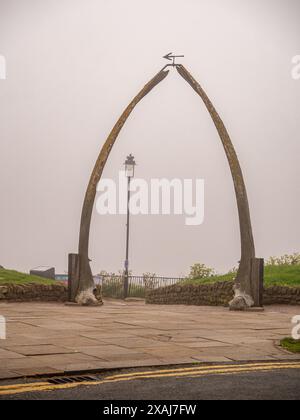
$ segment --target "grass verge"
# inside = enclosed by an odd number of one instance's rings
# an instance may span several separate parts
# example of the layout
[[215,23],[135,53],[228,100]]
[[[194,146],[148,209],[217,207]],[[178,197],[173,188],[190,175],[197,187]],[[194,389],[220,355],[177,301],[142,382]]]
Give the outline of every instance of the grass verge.
[[0,269],[0,286],[4,284],[15,284],[19,285],[28,284],[39,284],[50,285],[57,284],[57,282],[58,281],[45,279],[37,276],[34,276],[12,270]]
[[[300,287],[300,265],[267,265],[265,269],[264,283],[265,287],[279,286],[296,287]],[[196,279],[188,279],[183,282],[185,284],[212,284],[218,282],[233,281],[235,277],[235,273],[228,273],[228,274],[209,277],[210,278]]]
[[295,340],[292,338],[286,338],[282,340],[281,341],[281,346],[287,350],[294,353],[300,353],[300,340]]

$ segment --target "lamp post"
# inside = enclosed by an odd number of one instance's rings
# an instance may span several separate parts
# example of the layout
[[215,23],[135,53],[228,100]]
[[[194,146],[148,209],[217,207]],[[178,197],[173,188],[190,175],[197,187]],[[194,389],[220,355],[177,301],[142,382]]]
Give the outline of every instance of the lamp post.
[[127,226],[126,239],[126,256],[124,270],[124,298],[125,300],[128,296],[129,284],[129,239],[130,217],[130,184],[131,180],[134,176],[134,174],[136,163],[132,154],[130,154],[127,158],[125,162],[125,174],[128,180],[127,195],[127,223],[126,228]]

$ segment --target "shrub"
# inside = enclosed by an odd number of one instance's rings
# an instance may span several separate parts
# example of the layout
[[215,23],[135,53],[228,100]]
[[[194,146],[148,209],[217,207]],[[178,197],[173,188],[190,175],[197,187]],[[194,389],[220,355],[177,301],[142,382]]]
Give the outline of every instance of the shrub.
[[293,265],[300,265],[300,253],[295,253],[293,254],[287,254],[280,257],[270,257],[268,261],[266,263],[267,266],[274,266]]
[[146,290],[150,290],[155,289],[157,281],[156,278],[157,277],[155,273],[144,273],[143,276],[143,280]]
[[208,267],[204,264],[196,263],[191,268],[190,275],[188,276],[192,279],[201,279],[210,277],[214,275],[215,273],[214,269]]

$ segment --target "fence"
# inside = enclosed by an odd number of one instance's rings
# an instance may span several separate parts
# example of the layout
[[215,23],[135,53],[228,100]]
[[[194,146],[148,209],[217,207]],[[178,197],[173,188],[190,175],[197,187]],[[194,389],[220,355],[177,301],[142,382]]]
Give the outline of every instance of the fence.
[[[128,281],[129,284],[128,289],[128,297],[135,298],[145,298],[147,291],[153,290],[158,288],[176,284],[182,281],[182,278],[163,277],[133,276],[129,276]],[[103,297],[109,297],[113,298],[120,299],[124,298],[124,276],[108,276],[101,276],[98,281],[102,286],[102,291]]]
[[[148,291],[176,284],[182,281],[182,278],[168,277],[161,277],[139,276],[129,276],[128,281],[129,285],[128,290],[128,297],[135,298],[145,298]],[[119,276],[106,275],[104,276],[95,276],[94,279],[96,285],[102,285],[102,293],[103,297],[122,299],[124,298],[124,276],[119,275]],[[62,281],[67,281],[69,276],[65,275],[57,275],[55,279]]]

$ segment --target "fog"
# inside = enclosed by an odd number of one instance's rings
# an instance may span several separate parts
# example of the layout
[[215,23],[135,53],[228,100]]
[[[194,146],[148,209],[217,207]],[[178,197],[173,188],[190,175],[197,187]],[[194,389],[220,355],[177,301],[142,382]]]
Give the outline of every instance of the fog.
[[[224,121],[238,153],[248,190],[257,256],[264,257],[300,251],[299,215],[300,211],[299,168],[300,145],[299,138],[300,80],[292,79],[292,58],[300,53],[300,4],[298,0],[87,0],[0,0],[0,54],[6,58],[7,80],[0,80],[0,265],[25,271],[43,265],[55,266],[58,274],[67,271],[67,253],[77,251],[81,210],[86,187],[99,151],[116,120],[137,92],[167,63],[162,57],[170,51],[186,55],[181,61],[206,90]],[[218,135],[203,103],[176,71],[171,69],[169,76],[137,106],[124,128],[112,152],[104,173],[105,177],[117,179],[127,154],[132,153],[137,160],[136,176],[148,180],[152,178],[205,179],[205,220],[201,226],[185,226],[184,216],[131,216],[130,267],[135,274],[154,272],[161,275],[179,276],[188,273],[190,265],[200,261],[221,271],[234,267],[240,256],[239,226],[233,185],[227,161]],[[122,268],[125,256],[125,233],[126,216],[99,216],[95,210],[91,231],[90,256],[95,274],[101,270],[116,271]]]

